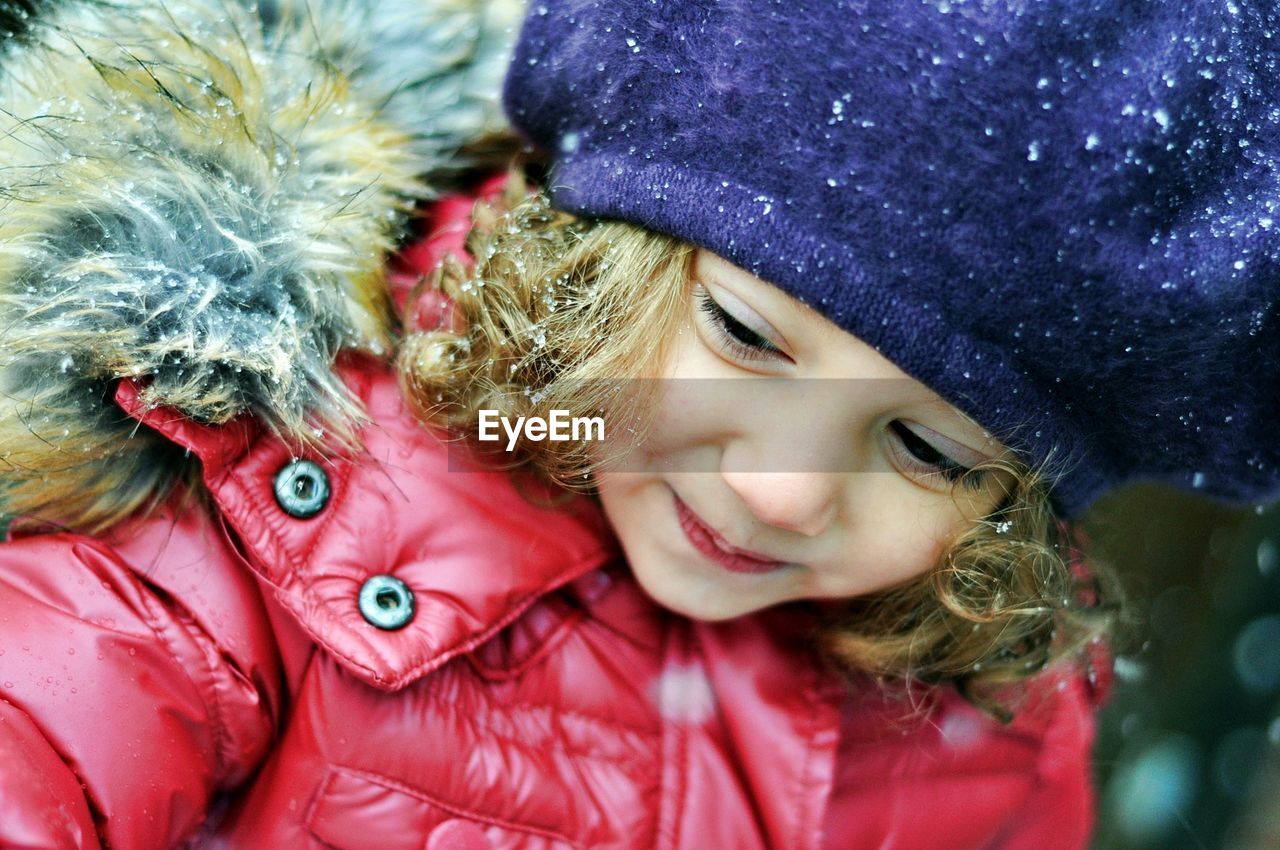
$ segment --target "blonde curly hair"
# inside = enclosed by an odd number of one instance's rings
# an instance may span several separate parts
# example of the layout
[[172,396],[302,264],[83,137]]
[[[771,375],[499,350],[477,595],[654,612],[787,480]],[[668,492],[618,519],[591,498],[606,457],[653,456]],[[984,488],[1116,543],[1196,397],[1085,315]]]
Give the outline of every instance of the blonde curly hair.
[[[398,367],[406,396],[422,421],[448,429],[460,439],[478,432],[480,409],[497,410],[503,417],[549,417],[551,409],[582,417],[607,413],[610,422],[627,422],[639,442],[651,421],[653,382],[633,380],[652,376],[663,354],[651,341],[671,338],[688,307],[694,246],[629,223],[581,219],[553,210],[543,192],[528,192],[522,177],[509,180],[505,197],[477,205],[466,249],[476,261],[471,269],[451,258],[409,297],[412,306],[427,286],[440,289],[453,303],[452,327],[408,330],[399,351]],[[1077,657],[1084,643],[1106,636],[1118,611],[1118,588],[1106,567],[1092,564],[1087,569],[1050,503],[1047,476],[1009,459],[976,466],[970,477],[1001,470],[1013,482],[999,508],[950,543],[933,569],[894,588],[825,608],[819,640],[829,659],[850,675],[871,675],[885,682],[955,682],[972,701],[1002,718],[1010,717],[1022,682],[1057,660]],[[610,461],[584,441],[522,441],[514,453],[501,453],[508,466],[523,466],[569,489],[591,492],[591,474]]]

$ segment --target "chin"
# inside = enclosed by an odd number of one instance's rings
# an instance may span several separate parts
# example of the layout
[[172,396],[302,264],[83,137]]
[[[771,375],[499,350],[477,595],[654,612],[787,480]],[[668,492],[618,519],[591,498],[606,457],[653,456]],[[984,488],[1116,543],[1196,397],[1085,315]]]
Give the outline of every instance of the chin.
[[646,593],[658,604],[669,611],[693,620],[710,623],[727,621],[751,613],[753,609],[731,609],[720,606],[703,606],[695,604],[688,604],[688,600],[678,599],[663,599],[651,593],[646,589]]
[[672,489],[658,476],[609,476],[601,481],[600,494],[602,507],[617,535],[632,574],[646,595],[661,607],[694,620],[716,622],[741,617],[785,600],[789,588],[774,576],[746,576],[728,571],[698,555],[686,539],[677,519]]
[[643,559],[635,560],[628,559],[632,572],[641,588],[655,603],[668,610],[691,619],[706,622],[721,622],[750,614],[769,606],[772,602],[761,603],[743,596],[742,592],[729,589],[714,581],[698,580],[696,566],[683,573],[674,572],[680,568],[669,562],[651,568]]

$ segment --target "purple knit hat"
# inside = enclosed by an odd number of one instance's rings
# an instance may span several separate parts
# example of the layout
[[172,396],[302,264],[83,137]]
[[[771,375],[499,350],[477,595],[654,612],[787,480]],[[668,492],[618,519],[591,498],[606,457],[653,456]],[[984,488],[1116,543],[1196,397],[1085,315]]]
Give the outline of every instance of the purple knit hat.
[[552,201],[571,213],[632,221],[706,247],[816,307],[1034,461],[1056,461],[1055,501],[1066,516],[1078,514],[1106,489],[1133,478],[1166,481],[1236,502],[1280,497],[1280,168],[1280,16],[1271,5],[1228,0],[1178,3],[1007,0],[903,2],[534,0],[506,83],[505,104],[515,125],[553,155]]

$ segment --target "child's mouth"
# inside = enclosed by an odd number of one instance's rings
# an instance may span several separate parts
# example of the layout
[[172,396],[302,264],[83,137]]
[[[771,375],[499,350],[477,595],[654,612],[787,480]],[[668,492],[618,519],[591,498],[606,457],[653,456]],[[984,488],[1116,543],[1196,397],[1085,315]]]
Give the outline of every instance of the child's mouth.
[[773,560],[739,550],[732,546],[700,519],[678,496],[674,496],[676,511],[681,526],[691,544],[702,554],[730,571],[742,573],[769,573],[787,566],[785,562]]

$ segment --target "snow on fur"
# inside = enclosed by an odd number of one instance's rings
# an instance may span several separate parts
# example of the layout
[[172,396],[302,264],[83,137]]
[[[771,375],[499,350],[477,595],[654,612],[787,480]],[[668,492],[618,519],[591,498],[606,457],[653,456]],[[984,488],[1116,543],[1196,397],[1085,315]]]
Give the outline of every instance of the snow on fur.
[[340,349],[384,352],[389,345],[389,307],[382,267],[415,201],[430,194],[431,180],[458,167],[458,147],[500,126],[496,98],[516,2],[365,3],[337,0],[249,5],[212,0],[81,2],[55,4],[0,61],[0,302],[0,515],[30,515],[93,531],[162,493],[177,472],[170,448],[111,405],[111,384],[122,376],[146,379],[145,401],[215,424],[250,410],[295,446],[313,443],[320,428],[349,444],[362,413],[330,368]]

